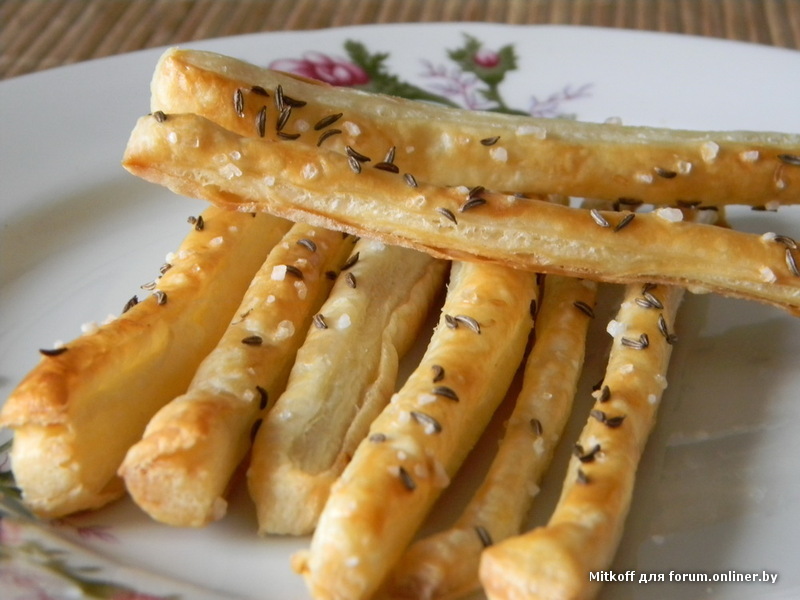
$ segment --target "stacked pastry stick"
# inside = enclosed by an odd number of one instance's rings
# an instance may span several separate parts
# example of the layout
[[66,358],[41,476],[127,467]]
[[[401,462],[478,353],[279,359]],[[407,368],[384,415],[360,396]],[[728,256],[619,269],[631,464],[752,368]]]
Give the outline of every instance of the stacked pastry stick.
[[[293,561],[316,598],[453,597],[482,584],[492,598],[582,598],[591,596],[587,573],[609,564],[623,525],[638,462],[663,389],[677,303],[683,290],[706,291],[767,303],[800,314],[800,273],[798,244],[784,233],[748,234],[696,221],[730,203],[772,208],[800,202],[800,135],[753,132],[696,132],[533,119],[462,111],[325,86],[208,53],[173,50],[161,57],[152,82],[152,112],[134,125],[123,166],[140,177],[214,204],[196,223],[171,269],[153,285],[154,295],[96,333],[49,352],[15,391],[2,411],[2,423],[15,429],[14,470],[28,504],[45,517],[99,506],[127,490],[153,518],[175,525],[200,526],[224,515],[227,490],[243,463],[262,533],[313,533],[310,548]],[[628,330],[615,339],[605,381],[571,464],[560,502],[548,526],[518,536],[535,489],[569,413],[597,282],[626,285],[629,293],[616,320]],[[452,529],[410,545],[419,526],[473,447],[522,364],[524,383],[500,450],[478,493]],[[424,356],[406,381],[398,381],[398,364],[442,290],[448,264],[451,268],[441,315]],[[550,202],[564,196],[597,198],[614,204],[612,211]],[[542,274],[545,282],[533,352],[524,356]],[[203,322],[197,342],[186,345],[187,330]]]

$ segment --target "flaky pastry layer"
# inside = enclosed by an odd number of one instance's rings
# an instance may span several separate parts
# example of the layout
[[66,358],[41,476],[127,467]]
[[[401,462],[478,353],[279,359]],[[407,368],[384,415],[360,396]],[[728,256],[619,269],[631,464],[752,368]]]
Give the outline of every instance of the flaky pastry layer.
[[546,273],[577,276],[618,283],[655,282],[771,303],[796,314],[800,311],[800,253],[795,242],[785,235],[759,235],[685,221],[677,208],[661,208],[648,213],[602,211],[573,208],[540,200],[465,188],[412,184],[401,175],[353,162],[340,154],[286,141],[276,142],[241,137],[196,115],[170,115],[166,118],[142,117],[132,132],[123,163],[132,173],[185,195],[202,197],[222,206],[248,211],[259,210],[410,247],[455,260],[479,260]]
[[481,186],[494,190],[600,198],[612,202],[625,198],[669,206],[680,200],[713,204],[792,204],[800,201],[800,135],[769,132],[675,130],[517,116],[452,108],[325,84],[262,68],[212,52],[172,49],[164,53],[155,70],[151,85],[153,111],[197,113],[241,135],[277,140],[285,137],[344,153],[348,146],[375,163],[383,162],[391,149],[395,167],[419,180],[439,185]]
[[314,323],[299,350],[285,390],[277,400],[276,409],[266,415],[254,442],[247,473],[249,491],[256,505],[260,534],[308,534],[313,531],[332,484],[341,473],[367,432],[371,423],[384,407],[396,388],[399,362],[415,340],[443,286],[447,263],[415,251],[362,238],[356,245],[344,271],[339,276],[330,295],[314,318]]

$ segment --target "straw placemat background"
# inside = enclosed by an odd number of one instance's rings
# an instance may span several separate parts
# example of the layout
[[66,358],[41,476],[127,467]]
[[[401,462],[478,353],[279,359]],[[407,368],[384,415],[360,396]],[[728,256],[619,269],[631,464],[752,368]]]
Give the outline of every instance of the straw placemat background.
[[406,22],[477,21],[516,24],[569,24],[659,31],[708,36],[800,49],[800,0],[240,0],[0,0],[0,79],[85,60],[146,48],[208,38],[264,31],[312,29],[360,24]]

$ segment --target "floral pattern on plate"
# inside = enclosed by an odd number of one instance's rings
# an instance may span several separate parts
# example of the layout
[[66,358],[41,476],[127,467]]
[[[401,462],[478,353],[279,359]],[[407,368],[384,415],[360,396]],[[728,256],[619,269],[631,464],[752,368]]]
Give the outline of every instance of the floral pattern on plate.
[[428,59],[422,59],[421,86],[402,79],[388,69],[386,62],[390,54],[372,52],[361,42],[348,39],[343,45],[348,58],[333,56],[316,51],[304,52],[301,58],[281,58],[268,63],[269,68],[285,71],[338,86],[355,87],[366,91],[400,96],[410,99],[436,102],[454,107],[539,117],[574,118],[574,114],[563,111],[565,103],[586,98],[591,94],[592,84],[588,83],[576,87],[568,85],[542,99],[532,95],[528,107],[524,109],[511,106],[504,98],[502,84],[507,74],[518,69],[516,50],[511,44],[495,49],[488,48],[476,37],[466,34],[460,47],[447,51],[450,64],[438,64]]

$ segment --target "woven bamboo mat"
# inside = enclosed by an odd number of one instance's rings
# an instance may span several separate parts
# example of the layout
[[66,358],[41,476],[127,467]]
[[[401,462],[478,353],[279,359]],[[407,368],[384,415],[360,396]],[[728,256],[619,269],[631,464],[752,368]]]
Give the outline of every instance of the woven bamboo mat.
[[182,43],[193,40],[264,31],[313,29],[371,23],[472,21],[516,24],[570,24],[670,32],[730,39],[789,48],[800,49],[800,0],[240,0],[0,0],[0,79],[81,61],[150,47]]

